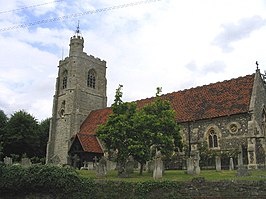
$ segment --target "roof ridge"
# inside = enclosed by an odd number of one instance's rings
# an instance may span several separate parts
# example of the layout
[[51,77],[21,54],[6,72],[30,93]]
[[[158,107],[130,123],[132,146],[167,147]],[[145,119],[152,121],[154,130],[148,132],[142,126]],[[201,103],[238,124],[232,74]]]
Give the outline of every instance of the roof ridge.
[[240,76],[236,78],[232,78],[227,80],[219,81],[212,83],[206,84],[199,86],[193,87],[186,89],[181,90],[172,92],[170,93],[164,94],[167,95],[173,93],[183,92],[186,91],[194,89],[199,89],[205,87],[212,86],[210,85],[215,85],[228,82],[239,79],[243,79],[249,76],[251,77],[251,76],[255,74],[254,72],[253,74],[242,76]]
[[[168,93],[160,95],[162,96],[167,96],[173,94],[179,93],[186,92],[190,90],[192,90],[201,89],[201,88],[210,86],[219,84],[224,83],[235,80],[240,79],[246,78],[246,77],[255,75],[255,73],[247,75],[243,76],[240,76],[236,78],[232,78],[227,80],[219,81],[212,83],[206,84],[199,86],[188,88],[181,90],[175,91]],[[134,101],[131,102],[138,102],[146,100],[150,100],[156,97],[154,97],[153,95],[153,97],[149,97]]]

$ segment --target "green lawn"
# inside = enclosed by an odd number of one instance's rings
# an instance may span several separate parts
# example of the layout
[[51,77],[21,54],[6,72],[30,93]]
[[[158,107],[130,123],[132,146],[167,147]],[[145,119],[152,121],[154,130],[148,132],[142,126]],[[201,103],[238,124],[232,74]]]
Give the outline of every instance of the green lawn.
[[[193,178],[198,177],[204,177],[206,181],[207,180],[209,181],[230,180],[266,180],[266,170],[254,170],[250,171],[251,175],[246,177],[237,177],[236,175],[237,171],[232,171],[224,170],[220,172],[218,172],[214,170],[202,170],[200,174],[201,175],[190,175],[186,174],[184,170],[167,170],[163,176],[162,180],[179,181],[191,181]],[[141,177],[137,171],[132,174],[129,178],[118,178],[117,175],[117,171],[110,171],[105,178],[100,178],[102,179],[119,181],[138,182],[150,181],[153,180],[152,175],[152,173],[150,173],[144,172],[142,177]],[[78,173],[82,176],[86,178],[97,179],[95,171],[82,170],[78,170]]]

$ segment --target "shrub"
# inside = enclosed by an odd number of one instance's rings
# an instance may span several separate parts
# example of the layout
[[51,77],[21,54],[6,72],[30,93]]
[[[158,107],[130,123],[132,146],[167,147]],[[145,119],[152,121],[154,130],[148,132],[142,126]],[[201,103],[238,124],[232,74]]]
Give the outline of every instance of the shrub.
[[77,198],[93,198],[92,188],[94,182],[80,178],[75,170],[70,168],[62,168],[54,166],[40,165],[36,165],[26,168],[19,166],[8,166],[0,165],[0,191],[1,195],[9,195],[24,196],[35,193],[48,195],[53,197],[62,198],[71,198],[81,196]]

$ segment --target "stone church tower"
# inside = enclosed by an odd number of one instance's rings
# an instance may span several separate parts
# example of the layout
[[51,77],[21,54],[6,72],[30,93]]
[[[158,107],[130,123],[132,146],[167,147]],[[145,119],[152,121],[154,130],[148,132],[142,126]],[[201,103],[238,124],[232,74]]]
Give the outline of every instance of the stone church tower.
[[74,36],[70,38],[70,44],[69,57],[59,61],[58,72],[58,76],[56,80],[55,94],[54,96],[53,103],[52,118],[50,124],[49,140],[47,146],[46,163],[63,164],[68,164],[68,151],[71,143],[71,139],[77,132],[78,134],[81,125],[84,120],[92,110],[105,108],[107,104],[106,89],[106,62],[91,55],[88,56],[83,50],[84,44],[84,40],[81,35],[78,27]]

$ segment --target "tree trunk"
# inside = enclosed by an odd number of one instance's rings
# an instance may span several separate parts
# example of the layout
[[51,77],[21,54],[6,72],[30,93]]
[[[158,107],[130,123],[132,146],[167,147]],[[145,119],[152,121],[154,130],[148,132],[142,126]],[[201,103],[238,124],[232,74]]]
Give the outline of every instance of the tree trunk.
[[143,171],[144,165],[143,163],[140,163],[140,175],[143,175]]

